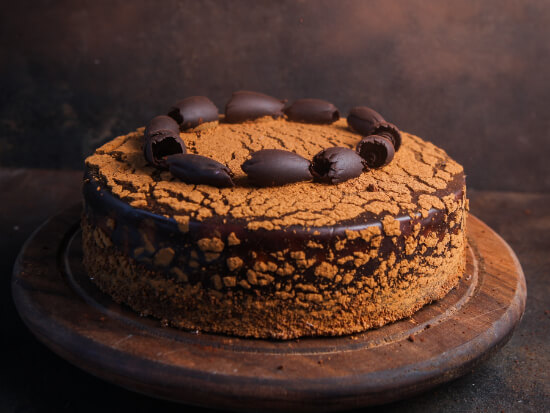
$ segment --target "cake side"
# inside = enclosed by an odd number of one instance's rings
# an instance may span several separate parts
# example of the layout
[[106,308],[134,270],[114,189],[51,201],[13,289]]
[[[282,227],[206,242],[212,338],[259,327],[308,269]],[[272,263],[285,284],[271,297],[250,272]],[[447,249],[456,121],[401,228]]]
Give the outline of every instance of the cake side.
[[[410,316],[426,304],[444,297],[457,283],[464,270],[464,252],[462,243],[449,249],[444,256],[417,260],[411,264],[407,259],[393,263],[392,259],[377,267],[373,274],[357,272],[349,278],[347,273],[339,280],[328,281],[312,284],[292,284],[277,274],[248,269],[245,277],[230,272],[201,277],[205,281],[189,282],[189,274],[178,271],[179,267],[173,267],[170,272],[145,265],[113,248],[103,246],[94,238],[96,233],[83,221],[85,264],[95,283],[118,302],[126,304],[142,315],[151,315],[162,320],[162,324],[190,330],[258,338],[291,339],[306,336],[336,336],[360,332]],[[322,262],[319,267],[326,268]]]
[[[164,173],[152,170],[143,163],[139,143],[141,135],[139,131],[115,140],[99,149],[87,162],[86,182],[84,187],[85,209],[82,225],[86,268],[93,279],[106,293],[144,314],[151,314],[177,327],[245,336],[288,339],[308,335],[340,335],[362,331],[408,316],[425,304],[442,297],[456,284],[464,268],[465,185],[462,167],[448,157],[442,150],[411,135],[407,136],[394,162],[383,169],[369,172],[347,182],[334,186],[302,182],[275,188],[251,188],[244,183],[235,188],[218,188],[180,183]],[[321,136],[313,145],[335,144],[352,146],[357,137],[339,124],[322,127],[270,120],[239,125],[204,127],[181,135],[190,149],[201,146],[201,154],[217,142],[219,148],[211,151],[237,162],[253,149],[250,128],[262,130],[261,146],[281,145],[308,153],[318,151],[317,147],[299,147],[299,141],[313,139],[309,134]],[[221,145],[227,132],[241,149],[232,151]],[[291,139],[304,134],[307,138]]]

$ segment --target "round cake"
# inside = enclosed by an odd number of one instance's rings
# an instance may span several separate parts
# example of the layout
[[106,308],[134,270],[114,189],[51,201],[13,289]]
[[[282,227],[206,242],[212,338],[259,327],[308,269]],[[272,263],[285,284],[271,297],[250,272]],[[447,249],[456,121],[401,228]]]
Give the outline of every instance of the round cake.
[[457,283],[465,268],[465,223],[467,204],[463,168],[438,147],[411,134],[401,132],[402,142],[391,163],[368,171],[337,185],[313,180],[270,186],[254,185],[240,167],[255,152],[267,149],[281,149],[310,159],[328,147],[355,148],[361,136],[350,129],[345,119],[326,124],[295,122],[285,117],[267,117],[230,124],[221,117],[219,121],[206,122],[178,134],[190,154],[198,154],[215,160],[231,170],[234,186],[221,187],[183,182],[167,170],[156,168],[144,156],[144,128],[119,137],[97,149],[86,161],[82,223],[84,263],[91,279],[100,289],[141,314],[153,316],[174,327],[246,337],[288,339],[306,336],[339,335],[361,332],[411,315],[424,305],[445,296]]

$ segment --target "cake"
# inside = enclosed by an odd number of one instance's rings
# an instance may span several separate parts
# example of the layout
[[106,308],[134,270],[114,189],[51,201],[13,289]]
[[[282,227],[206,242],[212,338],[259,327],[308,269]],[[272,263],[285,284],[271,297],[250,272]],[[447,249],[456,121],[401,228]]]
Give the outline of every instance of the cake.
[[[162,320],[163,325],[204,332],[256,338],[290,339],[308,336],[334,336],[362,332],[412,315],[423,306],[446,295],[458,282],[465,268],[465,223],[467,204],[463,168],[438,147],[412,134],[400,132],[392,162],[371,167],[340,181],[317,175],[312,165],[327,148],[355,148],[363,134],[352,116],[342,120],[332,108],[326,119],[312,114],[297,103],[290,108],[268,108],[240,118],[228,103],[225,116],[210,115],[181,126],[185,120],[170,112],[182,129],[171,141],[182,139],[180,158],[206,157],[219,166],[214,184],[196,183],[175,166],[171,155],[152,159],[143,138],[151,135],[152,125],[118,137],[97,149],[85,162],[84,203],[82,222],[84,265],[94,283],[117,302],[124,303],[137,312]],[[275,169],[259,170],[251,160],[263,161],[264,150],[283,150],[307,160],[312,176],[291,180],[275,160]],[[373,116],[373,124],[386,122]]]

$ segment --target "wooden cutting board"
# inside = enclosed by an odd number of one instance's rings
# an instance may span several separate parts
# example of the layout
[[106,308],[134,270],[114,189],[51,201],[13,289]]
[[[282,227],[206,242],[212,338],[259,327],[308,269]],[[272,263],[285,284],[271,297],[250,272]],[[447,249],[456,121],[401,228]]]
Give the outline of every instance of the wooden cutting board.
[[115,303],[95,287],[87,277],[81,262],[82,256],[79,225],[81,206],[75,205],[39,227],[24,246],[15,265],[12,282],[13,296],[20,315],[29,328],[46,346],[75,365],[101,378],[129,389],[153,396],[195,405],[235,410],[296,411],[335,411],[394,401],[421,392],[466,373],[509,340],[525,309],[526,287],[523,272],[513,251],[498,235],[477,218],[470,216],[467,223],[468,250],[466,271],[458,286],[443,299],[423,308],[412,317],[365,333],[335,338],[312,338],[288,341],[244,339],[211,334],[201,334],[161,327],[157,320],[138,316],[126,307]]

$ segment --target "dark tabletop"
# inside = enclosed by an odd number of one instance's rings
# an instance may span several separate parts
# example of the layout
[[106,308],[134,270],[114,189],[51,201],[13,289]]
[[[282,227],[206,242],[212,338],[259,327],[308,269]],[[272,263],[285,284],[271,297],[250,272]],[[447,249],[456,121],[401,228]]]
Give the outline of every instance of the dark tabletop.
[[[154,411],[177,412],[194,410],[209,411],[157,400],[128,391],[102,381],[80,370],[57,356],[36,340],[18,317],[11,298],[10,281],[14,261],[25,240],[43,220],[79,201],[81,172],[32,169],[0,169],[0,267],[2,279],[0,294],[2,333],[0,337],[0,412],[41,412],[46,411],[91,412]],[[527,280],[528,296],[525,315],[508,344],[468,375],[420,396],[375,409],[384,412],[467,412],[476,411],[499,412],[543,412],[550,410],[550,194],[532,193],[479,191],[469,190],[471,212],[498,232],[514,249],[522,265]]]

